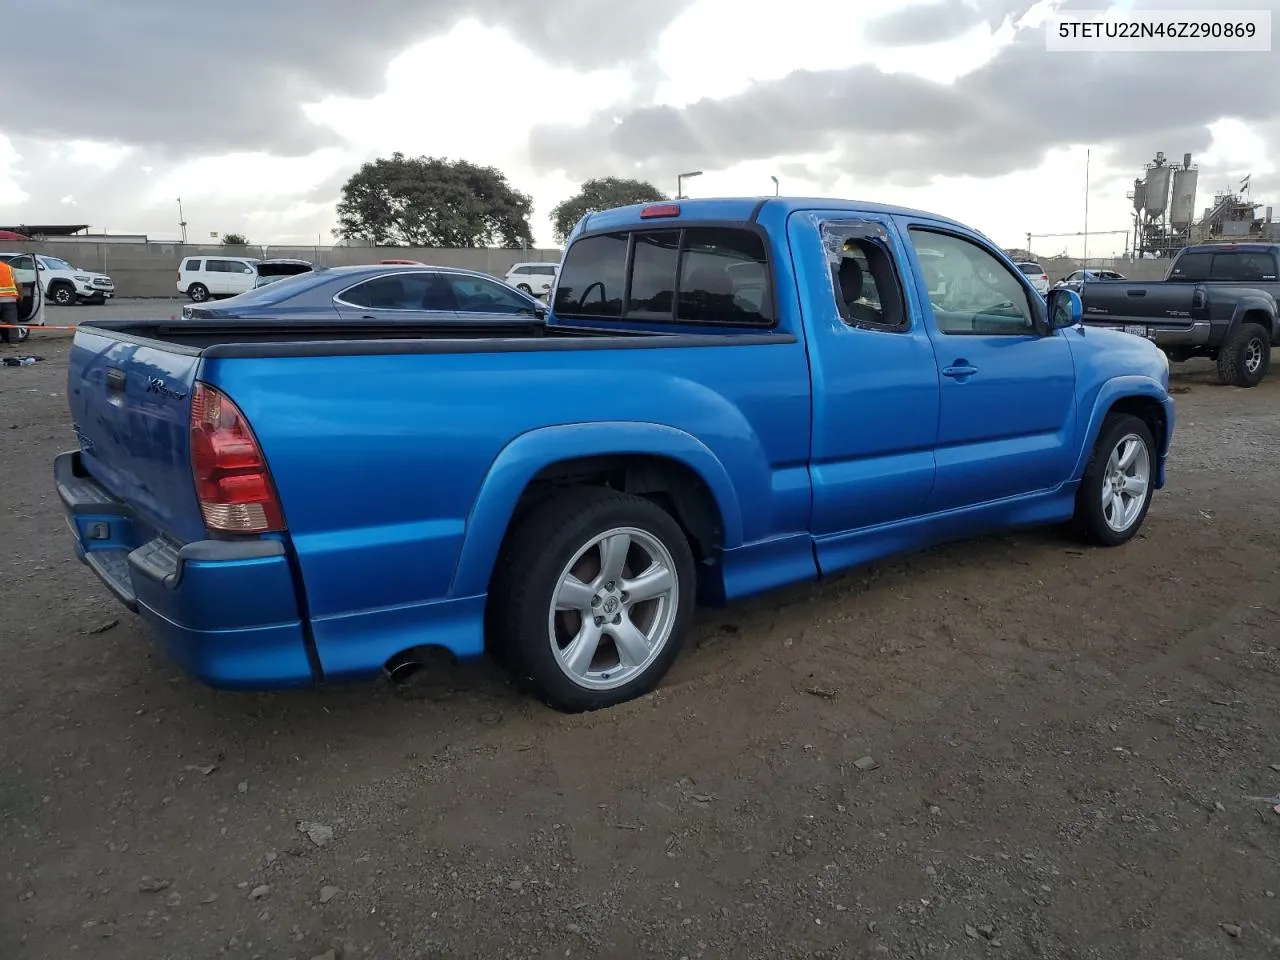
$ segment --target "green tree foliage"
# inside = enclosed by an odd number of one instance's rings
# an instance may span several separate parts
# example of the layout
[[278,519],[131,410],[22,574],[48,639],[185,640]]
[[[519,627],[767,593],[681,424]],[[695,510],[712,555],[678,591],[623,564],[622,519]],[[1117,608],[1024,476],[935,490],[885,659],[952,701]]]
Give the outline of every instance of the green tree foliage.
[[551,217],[557,242],[563,243],[578,221],[586,214],[607,209],[639,203],[659,202],[668,198],[653,185],[645,181],[624,178],[606,177],[586,181],[577,195],[562,202],[553,209]]
[[222,236],[221,241],[223,245],[234,246],[241,246],[248,245],[249,241],[245,235],[238,233],[227,233]]
[[529,219],[533,204],[530,197],[514,189],[500,171],[465,161],[423,156],[410,158],[397,151],[389,158],[381,158],[365,163],[344,185],[338,208],[337,236],[347,239],[362,239],[379,246],[468,247],[533,245]]

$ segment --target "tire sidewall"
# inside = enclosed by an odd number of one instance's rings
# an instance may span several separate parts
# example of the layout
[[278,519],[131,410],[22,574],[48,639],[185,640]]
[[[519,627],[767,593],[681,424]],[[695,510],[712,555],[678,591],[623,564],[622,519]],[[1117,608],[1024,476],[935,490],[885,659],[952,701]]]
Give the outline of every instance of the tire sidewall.
[[[188,289],[188,295],[193,302],[201,303],[207,301],[210,297],[208,290],[201,284],[196,283],[191,285]],[[202,295],[199,291],[203,291]]]
[[50,292],[49,297],[55,305],[62,306],[69,306],[74,305],[77,301],[77,296],[74,288],[64,283],[59,283],[53,286]]
[[[1267,375],[1270,363],[1271,346],[1265,331],[1260,326],[1250,325],[1242,333],[1238,356],[1235,361],[1238,373],[1237,385],[1244,387],[1257,386]],[[1256,372],[1250,373],[1247,368],[1246,362],[1249,346],[1255,339],[1260,344],[1262,352],[1262,360]]]
[[[591,710],[618,704],[649,692],[657,685],[678,655],[694,616],[696,566],[683,530],[665,510],[647,501],[625,502],[604,502],[585,509],[580,517],[563,526],[549,541],[527,572],[528,582],[523,595],[523,608],[516,612],[514,640],[520,672],[552,704],[571,710]],[[664,648],[644,672],[622,686],[606,690],[586,689],[573,682],[557,663],[546,627],[550,605],[558,587],[558,576],[573,556],[606,530],[618,527],[637,527],[659,540],[672,556],[678,579],[676,619]]]
[[[1105,546],[1119,546],[1131,540],[1143,526],[1154,495],[1158,460],[1154,439],[1147,424],[1139,418],[1129,414],[1108,416],[1100,433],[1088,468],[1082,480],[1078,501],[1078,519],[1090,540]],[[1141,510],[1129,528],[1123,532],[1114,531],[1106,522],[1101,501],[1101,491],[1107,464],[1112,452],[1123,437],[1130,434],[1138,436],[1146,446],[1151,470],[1147,489]]]

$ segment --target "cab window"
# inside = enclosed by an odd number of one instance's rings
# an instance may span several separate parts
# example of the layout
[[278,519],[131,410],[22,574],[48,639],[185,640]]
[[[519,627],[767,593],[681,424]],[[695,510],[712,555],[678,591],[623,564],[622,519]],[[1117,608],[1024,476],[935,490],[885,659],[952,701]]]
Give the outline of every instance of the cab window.
[[1034,315],[1028,290],[1012,271],[992,254],[977,244],[957,236],[920,228],[911,228],[909,233],[920,260],[929,259],[940,283],[936,290],[931,285],[930,300],[938,330],[946,335],[1027,335],[1035,332]]

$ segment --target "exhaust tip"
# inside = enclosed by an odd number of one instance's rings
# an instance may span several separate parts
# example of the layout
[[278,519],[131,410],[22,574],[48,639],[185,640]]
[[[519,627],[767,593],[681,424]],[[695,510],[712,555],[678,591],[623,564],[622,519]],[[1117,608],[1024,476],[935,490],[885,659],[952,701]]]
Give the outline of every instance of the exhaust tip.
[[388,680],[397,687],[416,686],[433,677],[444,678],[457,667],[457,661],[451,652],[442,647],[421,647],[402,651],[387,661],[383,669]]

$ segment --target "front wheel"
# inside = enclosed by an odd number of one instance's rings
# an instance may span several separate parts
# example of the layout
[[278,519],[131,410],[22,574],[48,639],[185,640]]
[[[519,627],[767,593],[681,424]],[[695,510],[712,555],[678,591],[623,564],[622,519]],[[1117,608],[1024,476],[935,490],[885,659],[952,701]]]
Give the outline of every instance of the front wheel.
[[1156,452],[1151,430],[1144,421],[1133,415],[1112,413],[1104,422],[1077,494],[1074,521],[1076,529],[1087,541],[1103,546],[1119,546],[1135,536],[1145,519],[1154,491]]
[[77,295],[74,288],[66,284],[58,284],[49,289],[49,297],[52,302],[59,306],[70,306],[75,304],[77,300]]
[[680,526],[665,510],[645,498],[593,487],[556,495],[543,502],[510,533],[487,595],[489,627],[497,652],[519,679],[549,705],[568,712],[592,710],[624,703],[653,689],[669,669],[688,633],[693,615],[696,570],[692,550]]
[[1268,334],[1258,323],[1243,323],[1221,348],[1217,360],[1217,375],[1222,384],[1244,387],[1256,387],[1265,377],[1269,368],[1271,353],[1271,343]]

